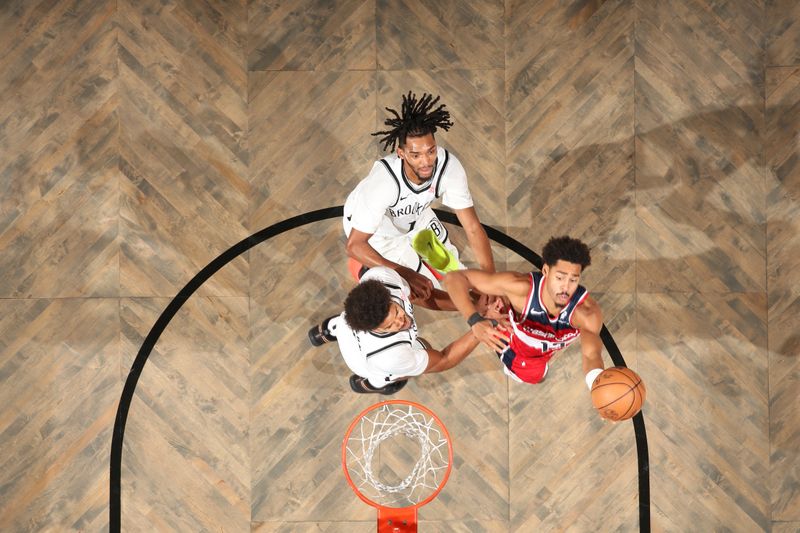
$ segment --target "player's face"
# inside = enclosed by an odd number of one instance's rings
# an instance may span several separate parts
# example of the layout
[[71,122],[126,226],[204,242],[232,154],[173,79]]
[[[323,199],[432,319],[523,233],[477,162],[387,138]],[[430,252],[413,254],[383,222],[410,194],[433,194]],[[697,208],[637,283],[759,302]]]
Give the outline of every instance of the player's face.
[[429,134],[419,137],[407,137],[405,146],[401,148],[397,148],[398,157],[404,160],[406,173],[413,182],[420,183],[428,180],[432,177],[436,162],[437,156],[437,146],[433,134]]
[[386,319],[374,330],[379,333],[389,333],[401,331],[409,329],[412,324],[412,320],[402,307],[395,302],[391,302],[389,312]]
[[580,279],[582,269],[581,265],[562,260],[558,260],[554,266],[543,265],[542,272],[546,279],[545,290],[552,301],[559,310],[565,307],[577,289]]

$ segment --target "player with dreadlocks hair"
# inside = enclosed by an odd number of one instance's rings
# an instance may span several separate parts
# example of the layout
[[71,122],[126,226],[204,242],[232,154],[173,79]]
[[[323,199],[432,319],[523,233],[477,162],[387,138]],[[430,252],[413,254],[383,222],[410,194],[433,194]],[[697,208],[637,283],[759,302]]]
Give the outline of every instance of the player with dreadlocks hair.
[[385,120],[385,125],[393,127],[389,130],[376,132],[371,136],[386,135],[379,141],[384,143],[383,150],[393,151],[397,142],[403,147],[406,143],[407,136],[418,137],[435,133],[438,127],[448,132],[453,123],[450,119],[450,115],[443,104],[431,111],[433,107],[439,101],[439,97],[435,97],[426,93],[418,102],[415,96],[410,92],[404,96],[400,116],[394,109],[386,108],[394,117]]
[[[472,332],[465,333],[440,351],[418,338],[412,302],[433,309],[456,310],[447,293],[440,289],[432,268],[446,271],[463,267],[444,227],[429,206],[438,199],[455,211],[482,268],[494,272],[494,264],[488,240],[475,212],[463,167],[455,156],[437,145],[434,135],[438,129],[447,130],[453,125],[449,113],[436,97],[424,93],[420,99],[410,92],[404,96],[400,112],[387,108],[391,116],[384,121],[389,129],[371,134],[379,137],[384,149],[396,152],[375,163],[370,173],[348,196],[343,211],[348,255],[362,266],[359,285],[348,295],[343,314],[330,317],[309,330],[308,336],[313,347],[336,342],[344,360],[353,373],[350,379],[350,388],[357,393],[394,394],[406,384],[408,378],[453,367],[465,358],[479,343]],[[498,298],[480,297],[474,306],[492,320],[499,319],[503,301]],[[433,267],[426,266],[418,254],[422,254]]]
[[425,93],[419,98],[410,92],[403,96],[400,112],[387,107],[390,116],[384,122],[388,129],[371,134],[379,137],[384,149],[394,152],[375,163],[369,175],[359,183],[346,199],[343,222],[347,241],[347,254],[365,269],[377,266],[384,266],[394,270],[409,283],[414,299],[423,306],[433,307],[437,293],[443,293],[437,280],[442,272],[463,268],[457,250],[451,243],[447,230],[438,219],[431,208],[433,202],[440,199],[445,206],[453,209],[466,233],[468,241],[481,268],[494,273],[494,263],[488,239],[474,208],[464,169],[457,157],[437,144],[434,134],[439,129],[447,131],[453,124],[446,106],[439,103],[439,97]]

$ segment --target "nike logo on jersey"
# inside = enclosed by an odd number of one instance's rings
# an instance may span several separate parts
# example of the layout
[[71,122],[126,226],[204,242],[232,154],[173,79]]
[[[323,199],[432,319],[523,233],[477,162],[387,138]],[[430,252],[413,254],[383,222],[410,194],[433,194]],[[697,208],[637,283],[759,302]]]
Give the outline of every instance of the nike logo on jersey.
[[349,221],[351,221],[352,217],[352,215],[348,216],[345,218]]
[[405,196],[401,197],[400,196],[399,201],[401,201],[406,199],[410,196],[408,195]]

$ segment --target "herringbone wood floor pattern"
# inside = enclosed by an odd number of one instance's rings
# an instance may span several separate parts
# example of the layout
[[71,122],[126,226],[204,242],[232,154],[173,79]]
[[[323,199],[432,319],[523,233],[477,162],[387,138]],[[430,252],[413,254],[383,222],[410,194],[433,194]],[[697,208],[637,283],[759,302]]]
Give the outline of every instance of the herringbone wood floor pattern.
[[[436,137],[464,163],[480,218],[538,251],[551,235],[569,233],[591,244],[594,261],[583,280],[603,308],[605,321],[628,363],[646,379],[652,525],[655,531],[800,531],[800,357],[800,4],[791,0],[652,1],[646,0],[423,0],[201,0],[11,0],[0,3],[0,396],[0,531],[102,531],[108,528],[109,449],[118,399],[135,355],[161,312],[191,277],[231,245],[267,226],[307,211],[340,204],[381,153],[372,132],[406,91],[441,93],[457,125]],[[310,348],[306,329],[338,311],[350,286],[339,220],[312,223],[259,245],[222,268],[189,299],[161,336],[140,378],[128,420],[122,463],[123,531],[374,531],[375,511],[353,496],[341,473],[338,448],[350,418],[379,398],[353,395],[347,385],[348,371],[334,347]],[[581,378],[577,346],[558,355],[544,384],[534,387],[508,382],[489,351],[481,347],[456,369],[412,381],[399,396],[424,403],[442,417],[453,437],[456,461],[448,486],[421,514],[422,531],[636,531],[638,526],[636,451],[631,423],[605,424],[594,414]],[[421,334],[439,348],[467,329],[456,314],[418,311]],[[522,259],[494,245],[500,268],[531,269]],[[464,249],[464,233],[453,227],[453,238]]]

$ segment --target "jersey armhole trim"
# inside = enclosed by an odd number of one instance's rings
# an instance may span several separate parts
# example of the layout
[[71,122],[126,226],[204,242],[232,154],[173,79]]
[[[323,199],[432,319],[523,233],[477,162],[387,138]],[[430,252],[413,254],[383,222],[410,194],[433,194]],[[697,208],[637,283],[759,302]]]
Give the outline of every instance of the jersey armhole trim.
[[397,187],[397,195],[394,203],[390,207],[396,206],[399,201],[401,190],[401,186],[399,180],[389,164],[385,159],[381,159],[380,161],[384,166],[388,172],[391,177],[393,178],[395,183]]
[[441,184],[443,176],[448,164],[449,160],[449,152],[444,148],[444,161],[441,167],[435,187],[435,196],[437,199],[441,197]]
[[528,297],[526,302],[525,307],[522,311],[522,315],[523,319],[527,319],[528,315],[533,308],[534,297],[536,298],[538,303],[541,303],[539,299],[539,284],[536,280],[533,272],[530,272],[529,275],[531,286]]
[[583,294],[579,297],[574,306],[570,312],[568,318],[568,323],[571,327],[575,327],[572,321],[575,312],[579,305],[583,303],[588,296],[588,291],[582,286],[579,288],[583,289]]

